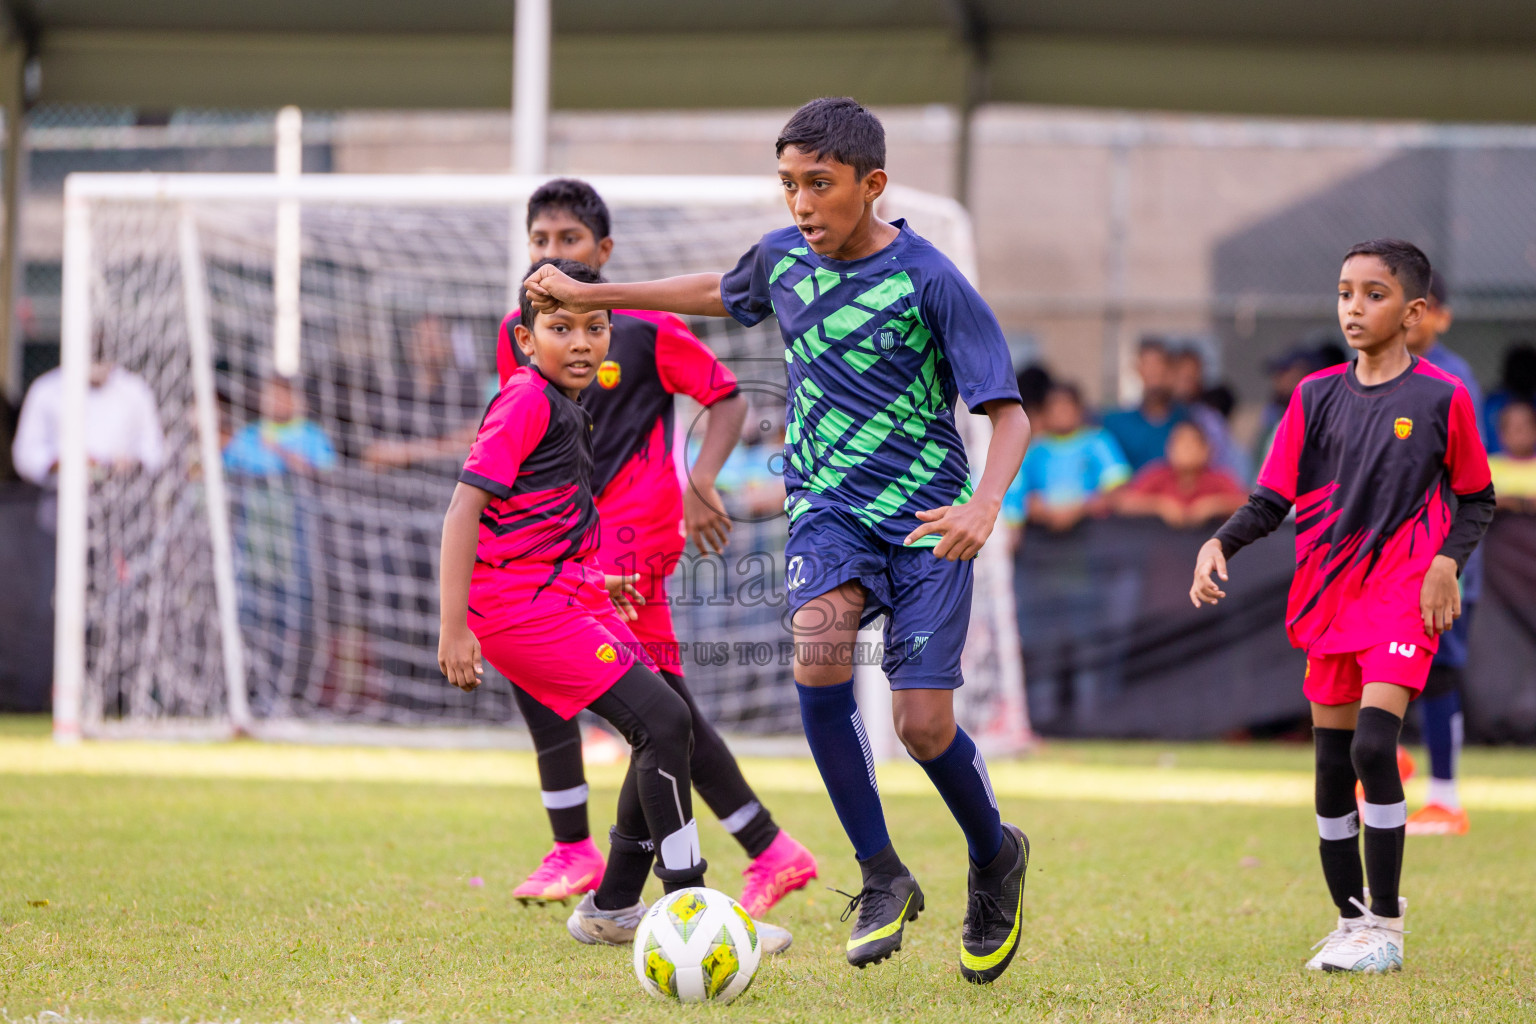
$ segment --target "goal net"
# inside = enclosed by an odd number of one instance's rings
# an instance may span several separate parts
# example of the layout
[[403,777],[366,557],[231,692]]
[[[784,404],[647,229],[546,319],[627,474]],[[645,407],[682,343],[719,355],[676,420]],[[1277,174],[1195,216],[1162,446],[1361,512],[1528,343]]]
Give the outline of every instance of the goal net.
[[[67,181],[55,728],[57,736],[228,735],[325,740],[385,735],[395,742],[494,743],[518,717],[508,684],[496,676],[470,695],[449,687],[436,666],[438,540],[447,497],[495,382],[494,338],[525,266],[524,203],[538,180],[497,176],[74,175]],[[775,323],[748,330],[732,321],[702,317],[690,325],[735,371],[751,404],[747,441],[721,479],[737,527],[725,558],[687,558],[670,585],[686,673],[705,713],[732,733],[791,734],[800,730],[785,628],[782,564],[785,518],[772,508],[780,458],[773,446],[785,406],[785,364]],[[605,273],[623,281],[726,268],[785,216],[775,181],[755,178],[614,177],[592,179],[613,210],[616,250]],[[980,557],[959,717],[992,750],[1016,749],[1029,740],[1007,553],[995,542]],[[89,466],[79,421],[93,357],[140,376],[157,398],[165,461],[156,468]],[[975,267],[968,219],[953,200],[892,188],[881,214],[906,217],[969,272]],[[885,693],[877,657],[861,646],[861,691],[876,701]],[[985,457],[986,418],[961,416],[974,467]],[[685,460],[700,410],[679,407],[678,457]]]

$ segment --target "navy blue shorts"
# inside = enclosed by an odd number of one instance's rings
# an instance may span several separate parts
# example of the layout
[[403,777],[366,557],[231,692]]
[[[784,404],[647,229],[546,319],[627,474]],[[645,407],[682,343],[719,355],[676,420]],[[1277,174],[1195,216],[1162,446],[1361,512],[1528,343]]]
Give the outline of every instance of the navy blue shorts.
[[923,688],[952,689],[962,686],[961,657],[970,621],[974,574],[972,561],[948,561],[934,556],[932,547],[912,548],[885,540],[843,509],[829,507],[808,511],[792,524],[786,548],[786,587],[791,614],[814,604],[817,598],[849,581],[858,580],[866,592],[860,627],[885,614],[883,667],[893,689]]

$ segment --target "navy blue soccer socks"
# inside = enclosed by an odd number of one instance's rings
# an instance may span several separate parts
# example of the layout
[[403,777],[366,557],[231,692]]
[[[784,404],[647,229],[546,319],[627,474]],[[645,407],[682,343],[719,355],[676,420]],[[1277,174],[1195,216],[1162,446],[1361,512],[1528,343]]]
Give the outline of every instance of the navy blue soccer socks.
[[854,695],[854,685],[851,679],[844,683],[825,687],[796,686],[804,731],[814,759],[840,821],[853,846],[857,859],[868,860],[891,844],[879,796],[871,747]]
[[956,734],[950,746],[939,757],[919,762],[940,794],[965,835],[971,860],[975,865],[986,866],[995,860],[1003,844],[1002,825],[995,797],[985,763],[978,749],[965,731],[957,726]]

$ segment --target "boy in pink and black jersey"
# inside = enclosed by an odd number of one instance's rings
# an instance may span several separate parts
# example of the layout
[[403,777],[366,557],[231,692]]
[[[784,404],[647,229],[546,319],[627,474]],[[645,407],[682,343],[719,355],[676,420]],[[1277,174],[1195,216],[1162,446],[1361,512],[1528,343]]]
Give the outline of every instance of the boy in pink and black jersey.
[[[691,809],[690,751],[693,745],[692,712],[687,702],[660,677],[613,605],[628,609],[633,590],[621,577],[606,577],[591,559],[598,549],[599,521],[592,486],[592,420],[577,398],[594,379],[609,348],[610,317],[608,312],[535,314],[523,296],[515,339],[530,363],[512,373],[486,412],[446,513],[442,541],[440,666],[450,682],[468,692],[480,684],[482,655],[547,712],[565,721],[587,708],[613,724],[634,749],[620,797],[611,845],[624,855],[625,872],[614,872],[597,894],[622,891],[628,898],[567,927],[582,942],[615,944],[630,940],[646,907],[638,896],[652,864],[669,891],[703,884],[705,866]],[[778,952],[790,944],[787,931],[758,925],[763,951]],[[601,281],[595,270],[573,261],[548,261],[587,281]]]
[[[1407,242],[1387,239],[1358,244],[1346,255],[1339,283],[1338,319],[1357,360],[1312,374],[1295,389],[1251,498],[1201,549],[1190,594],[1196,608],[1225,596],[1212,574],[1227,579],[1226,558],[1275,528],[1295,506],[1297,567],[1288,600],[1287,627],[1292,643],[1308,653],[1304,692],[1311,703],[1317,756],[1316,804],[1322,865],[1340,920],[1307,967],[1320,970],[1378,972],[1402,968],[1404,907],[1398,893],[1407,814],[1395,750],[1404,712],[1425,685],[1439,638],[1461,613],[1458,576],[1492,518],[1495,496],[1471,398],[1461,381],[1408,352],[1406,337],[1424,315],[1431,266],[1421,251]],[[1371,906],[1366,908],[1358,841],[1363,817]],[[1354,790],[1357,777],[1365,796],[1357,811]]]
[[[746,406],[733,373],[675,315],[639,310],[613,310],[609,349],[582,401],[592,420],[593,492],[603,527],[594,563],[605,573],[632,576],[642,600],[627,624],[673,689],[686,701],[693,715],[693,776],[700,796],[751,858],[740,902],[754,918],[763,915],[782,897],[817,876],[814,856],[777,825],[744,777],[728,746],[698,709],[685,683],[665,582],[683,555],[686,534],[702,552],[723,551],[732,528],[714,484],[720,468],[739,439]],[[553,715],[519,687],[514,692],[538,754],[542,795],[556,843],[539,867],[513,893],[524,902],[559,901],[598,888],[606,869],[643,882],[644,875],[619,862],[606,865],[590,836],[579,724]],[[559,257],[599,270],[612,253],[611,217],[604,201],[586,181],[556,178],[530,196],[527,217],[530,260]],[[679,484],[673,441],[675,395],[686,394],[708,410],[701,445],[685,488]],[[519,312],[505,319],[497,343],[497,370],[504,383],[528,359],[512,339]],[[630,888],[614,879],[604,888],[627,902]],[[584,919],[585,899],[571,921]]]

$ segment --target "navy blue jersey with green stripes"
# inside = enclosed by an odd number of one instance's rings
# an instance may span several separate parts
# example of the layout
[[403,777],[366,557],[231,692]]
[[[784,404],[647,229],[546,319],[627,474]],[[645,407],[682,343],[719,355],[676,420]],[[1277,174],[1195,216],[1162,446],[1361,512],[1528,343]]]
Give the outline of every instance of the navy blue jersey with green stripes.
[[[722,280],[722,301],[732,317],[749,327],[776,313],[785,342],[789,384],[785,460],[786,509],[792,522],[810,509],[833,506],[845,509],[887,540],[898,543],[920,523],[914,513],[968,500],[971,492],[967,459],[953,414],[957,395],[977,414],[991,400],[1020,400],[1006,341],[991,310],[948,258],[898,219],[898,238],[877,253],[855,261],[828,260],[810,250],[795,226],[767,233]],[[918,544],[933,547],[940,537],[930,535]]]

